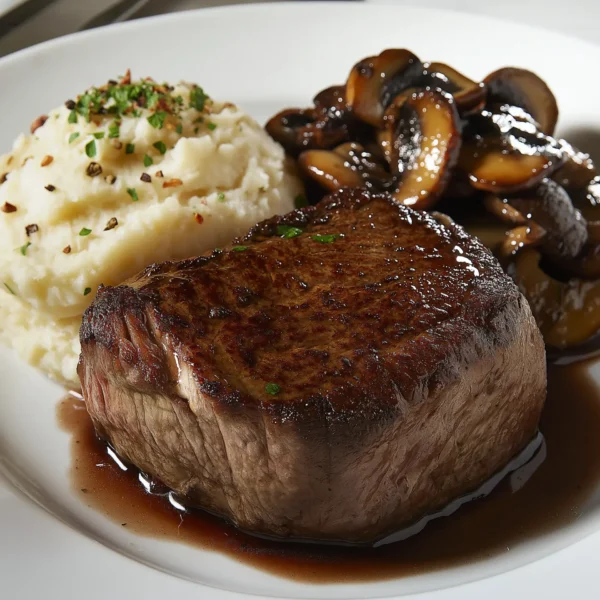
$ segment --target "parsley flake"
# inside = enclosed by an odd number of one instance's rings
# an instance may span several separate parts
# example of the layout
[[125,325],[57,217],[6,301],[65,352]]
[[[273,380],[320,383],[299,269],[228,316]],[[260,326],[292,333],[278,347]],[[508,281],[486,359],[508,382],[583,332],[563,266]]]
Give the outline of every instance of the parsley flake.
[[80,230],[79,235],[80,236],[87,236],[91,234],[92,232],[92,230],[88,228],[84,227]]
[[160,153],[164,155],[166,153],[167,149],[165,144],[161,141],[158,141],[153,144],[153,147],[157,149]]
[[283,238],[288,239],[295,237],[303,233],[302,229],[296,227],[281,225],[277,226],[277,234]]
[[83,293],[84,296],[86,296],[92,292],[90,291],[92,291],[90,287],[86,287]]
[[17,295],[16,294],[12,288],[10,287],[8,283],[4,282],[4,286],[6,287],[10,294],[15,295]]
[[183,131],[183,127],[181,123],[178,123],[176,127],[176,133],[180,135],[181,135]]
[[70,144],[76,139],[81,136],[79,132],[75,132],[71,134],[68,139],[68,143]]
[[77,123],[78,119],[76,110],[74,109],[70,111],[68,119],[68,123],[73,124]]
[[207,124],[207,128],[212,131],[213,131],[217,128],[217,124],[213,123],[214,122],[210,122]]
[[135,203],[136,202],[140,199],[139,198],[137,192],[135,188],[127,188],[127,192]]
[[143,159],[143,163],[145,167],[151,166],[153,164],[153,160],[150,156],[146,154]]
[[238,252],[242,252],[247,250],[250,247],[248,246],[234,246],[233,248],[232,246],[232,251]]
[[226,198],[224,193],[223,192],[219,192],[217,196],[218,201],[223,202],[224,202]]
[[126,154],[130,154],[134,153],[135,149],[135,145],[131,143],[127,143],[126,146],[125,150]]
[[321,235],[315,235],[311,236],[311,239],[320,243],[326,244],[327,243],[333,243],[336,239],[340,237],[340,234],[323,234]]
[[108,137],[111,138],[118,138],[120,134],[120,126],[116,121],[109,126],[108,131]]
[[153,127],[157,129],[162,129],[167,115],[167,113],[163,111],[158,111],[154,113],[154,114],[147,118],[148,123]]
[[200,112],[204,110],[206,102],[209,98],[200,86],[197,86],[192,89],[190,93],[190,106]]
[[281,392],[281,388],[278,384],[274,383],[267,383],[265,387],[265,392],[273,396],[278,394]]
[[20,252],[23,256],[26,256],[28,248],[33,244],[31,242],[27,242],[27,243],[19,248]]
[[105,133],[103,132],[96,132],[98,133],[93,133],[94,138],[99,139],[103,139],[105,135]]
[[95,140],[92,140],[86,144],[85,149],[86,155],[91,158],[96,156],[96,144]]

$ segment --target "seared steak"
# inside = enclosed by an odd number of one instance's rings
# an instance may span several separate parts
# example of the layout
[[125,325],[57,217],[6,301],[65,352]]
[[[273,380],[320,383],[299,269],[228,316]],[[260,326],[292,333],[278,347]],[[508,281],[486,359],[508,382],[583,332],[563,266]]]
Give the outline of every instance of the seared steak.
[[390,196],[344,189],[324,199],[322,203],[259,224],[233,246],[199,258],[154,265],[122,286],[102,288],[82,320],[80,374],[86,405],[99,434],[111,443],[120,455],[185,497],[187,502],[224,516],[244,529],[261,534],[329,541],[371,543],[474,489],[503,466],[531,440],[536,431],[546,387],[544,344],[525,300],[485,247],[454,224],[443,226],[428,215],[396,204]]

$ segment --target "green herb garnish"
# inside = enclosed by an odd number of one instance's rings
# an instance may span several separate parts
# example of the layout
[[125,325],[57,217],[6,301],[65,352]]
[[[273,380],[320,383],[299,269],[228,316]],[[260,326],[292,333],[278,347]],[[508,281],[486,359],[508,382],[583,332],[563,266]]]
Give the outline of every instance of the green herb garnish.
[[303,232],[300,228],[282,225],[277,226],[277,234],[283,238],[287,239],[295,237],[299,235]]
[[226,198],[225,199],[225,194],[223,192],[219,192],[217,196],[218,201],[223,202],[224,202]]
[[91,234],[92,232],[92,230],[84,227],[84,228],[81,229],[79,233],[79,236],[87,236]]
[[27,242],[27,243],[19,248],[20,251],[23,256],[26,256],[28,248],[33,244],[31,242]]
[[157,149],[160,153],[164,155],[166,153],[167,149],[165,144],[161,141],[158,141],[153,144],[153,147]]
[[108,137],[111,138],[118,138],[120,134],[120,126],[118,123],[114,122],[109,126],[108,131]]
[[336,239],[340,237],[340,234],[323,234],[321,235],[315,235],[311,236],[311,239],[320,243],[333,243]]
[[158,111],[154,113],[154,114],[147,118],[148,123],[153,127],[157,129],[162,129],[167,115],[166,111]]
[[127,192],[130,196],[134,202],[138,201],[139,199],[137,192],[135,188],[127,188]]
[[274,396],[275,395],[279,394],[281,390],[281,388],[278,384],[274,383],[270,383],[266,384],[265,389],[266,393],[267,393]]
[[77,123],[78,119],[76,110],[74,109],[70,111],[68,118],[68,123],[73,124]]
[[206,102],[209,98],[204,92],[200,85],[192,89],[190,93],[190,106],[201,112],[204,110]]
[[233,248],[232,246],[232,251],[238,252],[242,252],[247,250],[250,247],[248,246],[234,246]]
[[176,133],[180,135],[181,135],[183,131],[183,127],[181,123],[178,123],[176,127]]
[[75,132],[71,134],[68,139],[68,143],[70,144],[81,135],[80,134],[79,132]]
[[150,156],[146,154],[143,159],[143,163],[145,167],[151,166],[153,164],[153,160]]
[[96,156],[96,144],[95,140],[92,140],[86,144],[85,149],[86,155],[91,158]]
[[295,208],[302,208],[308,206],[309,204],[306,198],[303,194],[299,194],[295,199],[294,202]]
[[130,154],[134,153],[135,149],[135,145],[131,143],[127,143],[125,149],[126,154]]
[[207,124],[207,128],[212,131],[213,131],[217,128],[217,124],[213,123],[214,122],[210,122]]
[[96,132],[98,133],[93,133],[94,138],[98,139],[102,139],[105,137],[105,133],[103,132]]
[[10,294],[15,295],[17,295],[16,294],[12,288],[7,284],[9,283],[4,282],[4,286],[6,287]]
[[83,293],[84,296],[86,296],[91,293],[92,289],[90,287],[86,287]]

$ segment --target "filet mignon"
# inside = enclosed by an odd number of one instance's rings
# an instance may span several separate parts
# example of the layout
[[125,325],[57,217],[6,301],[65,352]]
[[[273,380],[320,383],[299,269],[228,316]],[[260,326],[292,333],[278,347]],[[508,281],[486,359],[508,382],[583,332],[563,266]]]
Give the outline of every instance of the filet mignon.
[[180,494],[187,502],[223,516],[244,529],[259,534],[336,542],[371,543],[474,489],[503,466],[530,441],[535,434],[546,391],[545,350],[527,302],[484,246],[452,223],[445,227],[428,215],[396,204],[390,196],[343,189],[318,204],[259,224],[233,246],[199,258],[154,265],[122,286],[102,288],[83,318],[79,372],[87,407],[97,430],[120,455]]

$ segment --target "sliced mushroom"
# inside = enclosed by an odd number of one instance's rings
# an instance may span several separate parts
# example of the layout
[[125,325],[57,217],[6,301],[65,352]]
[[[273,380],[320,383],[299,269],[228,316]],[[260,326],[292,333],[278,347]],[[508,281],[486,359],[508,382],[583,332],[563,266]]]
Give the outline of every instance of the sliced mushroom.
[[459,154],[461,142],[459,116],[452,96],[439,90],[426,89],[413,93],[399,104],[393,116],[386,111],[386,127],[390,133],[392,140],[390,154],[391,172],[399,176],[399,183],[394,195],[396,199],[409,206],[419,209],[430,208],[443,192],[451,176]]
[[539,125],[541,131],[549,135],[553,134],[558,117],[558,108],[556,100],[552,92],[544,81],[532,72],[518,68],[506,67],[493,72],[483,80],[488,89],[488,98],[490,102],[504,103],[521,107],[531,115]]
[[524,225],[527,223],[527,219],[515,208],[509,204],[509,200],[506,198],[501,198],[492,194],[487,194],[484,198],[483,202],[486,209],[492,214],[505,223],[513,225]]
[[554,174],[553,178],[561,185],[569,190],[579,190],[587,187],[590,183],[598,174],[590,155],[579,150],[565,140],[561,139],[558,142],[565,156],[565,164]]
[[345,187],[365,187],[369,189],[388,190],[394,187],[393,177],[377,159],[360,145],[355,143],[346,143],[332,151],[320,150],[310,150],[302,153],[298,160],[299,167],[302,173],[319,184],[326,189],[332,191]]
[[526,225],[519,226],[507,232],[505,237],[495,251],[496,255],[502,264],[506,265],[508,261],[514,257],[525,248],[539,246],[545,241],[546,234],[545,230],[534,222],[531,222]]
[[469,177],[471,183],[475,188],[496,193],[512,193],[533,187],[560,167],[564,160],[563,153],[556,140],[538,131],[533,123],[518,115],[519,111],[512,110],[513,107],[502,106],[471,116],[463,133],[463,144],[459,159],[459,166]]
[[452,94],[458,109],[461,114],[467,114],[482,109],[485,104],[487,91],[484,83],[476,82],[468,78],[448,65],[437,62],[433,62],[424,64],[424,75],[430,87],[437,87],[447,92]]
[[600,221],[600,176],[597,176],[591,180],[587,186],[578,190],[570,190],[570,196],[574,205],[588,221]]
[[384,109],[398,93],[411,86],[413,82],[421,76],[423,69],[421,61],[410,51],[403,49],[387,49],[377,56],[364,59],[355,65],[351,71],[346,84],[346,99],[354,114],[357,118],[376,127],[381,125]]
[[541,254],[533,249],[527,249],[518,255],[512,264],[508,267],[508,271],[527,299],[547,345],[559,348],[565,348],[582,343],[597,333],[600,328],[600,281],[590,282],[573,279],[563,282],[553,278],[540,267]]

